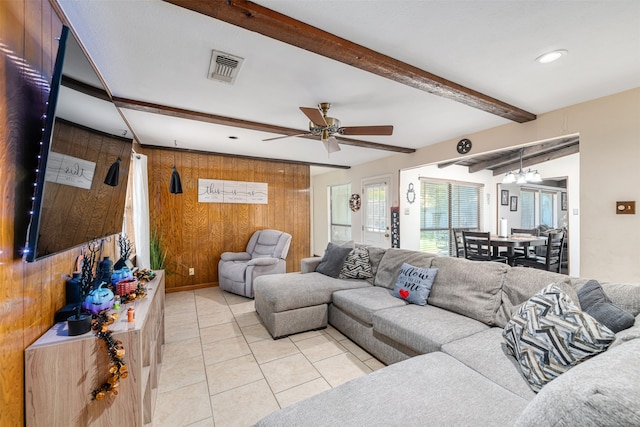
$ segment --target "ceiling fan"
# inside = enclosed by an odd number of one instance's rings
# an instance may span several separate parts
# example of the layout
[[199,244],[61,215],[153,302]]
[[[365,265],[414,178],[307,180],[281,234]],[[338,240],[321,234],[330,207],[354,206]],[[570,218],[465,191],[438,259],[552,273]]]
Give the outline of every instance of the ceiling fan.
[[356,135],[392,135],[393,131],[393,126],[389,125],[381,126],[361,126],[341,127],[341,122],[336,118],[327,116],[328,111],[332,105],[327,102],[319,103],[317,108],[299,107],[309,120],[309,132],[298,134],[265,139],[262,141],[268,141],[297,136],[319,136],[329,154],[340,150],[335,134],[347,136]]

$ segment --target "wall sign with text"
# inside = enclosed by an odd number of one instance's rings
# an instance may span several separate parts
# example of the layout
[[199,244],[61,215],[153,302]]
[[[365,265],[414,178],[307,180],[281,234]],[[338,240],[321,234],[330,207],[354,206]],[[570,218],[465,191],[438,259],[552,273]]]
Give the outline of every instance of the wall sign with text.
[[256,204],[268,204],[268,183],[205,179],[200,178],[198,181],[198,202],[205,203],[233,203]]
[[55,152],[49,152],[45,174],[45,180],[51,182],[90,190],[96,166],[96,163],[86,160]]

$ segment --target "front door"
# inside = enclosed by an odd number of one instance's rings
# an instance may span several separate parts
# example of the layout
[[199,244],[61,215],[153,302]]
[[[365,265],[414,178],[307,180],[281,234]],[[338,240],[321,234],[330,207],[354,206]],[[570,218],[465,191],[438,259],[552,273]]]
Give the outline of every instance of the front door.
[[390,222],[389,187],[390,177],[382,177],[363,181],[363,244],[386,248],[390,247]]

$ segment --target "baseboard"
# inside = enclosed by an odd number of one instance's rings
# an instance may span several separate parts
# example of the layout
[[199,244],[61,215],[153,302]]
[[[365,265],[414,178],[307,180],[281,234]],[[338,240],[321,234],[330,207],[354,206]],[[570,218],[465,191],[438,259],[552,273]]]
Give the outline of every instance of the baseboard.
[[206,283],[194,285],[187,286],[183,286],[176,288],[166,288],[165,293],[172,293],[177,292],[194,290],[207,288],[214,287],[218,287],[218,282],[212,282],[210,283]]

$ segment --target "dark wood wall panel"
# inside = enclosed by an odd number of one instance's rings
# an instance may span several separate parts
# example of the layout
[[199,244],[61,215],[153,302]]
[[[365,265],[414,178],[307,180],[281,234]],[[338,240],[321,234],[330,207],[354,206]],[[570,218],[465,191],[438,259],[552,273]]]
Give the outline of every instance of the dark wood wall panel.
[[[301,259],[310,255],[310,202],[309,193],[310,179],[309,166],[264,160],[259,160],[145,147],[141,151],[148,156],[150,212],[150,226],[157,231],[167,252],[166,266],[167,272],[166,284],[168,292],[218,284],[217,267],[221,252],[227,251],[243,251],[253,231],[269,228],[285,231],[294,236],[287,259],[287,271],[299,271]],[[198,178],[269,183],[268,204],[198,203]],[[174,159],[180,175],[184,193],[178,195],[169,193],[169,184]],[[189,268],[194,268],[196,275],[188,276]]]
[[[22,146],[24,115],[28,106],[18,87],[21,83],[16,78],[22,60],[49,81],[58,45],[56,39],[61,33],[61,22],[47,1],[15,0],[1,0],[0,5],[0,42],[4,45],[0,55],[0,148],[0,261],[0,367],[0,426],[18,426],[24,424],[24,350],[53,325],[54,313],[64,305],[65,276],[74,270],[75,259],[79,252],[75,249],[49,257],[34,263],[26,264],[14,256],[14,234],[20,241],[24,237],[14,232],[16,216],[15,209],[17,173],[17,154]],[[108,243],[104,255],[113,255],[115,247]],[[47,93],[42,89],[41,97],[46,100]]]

